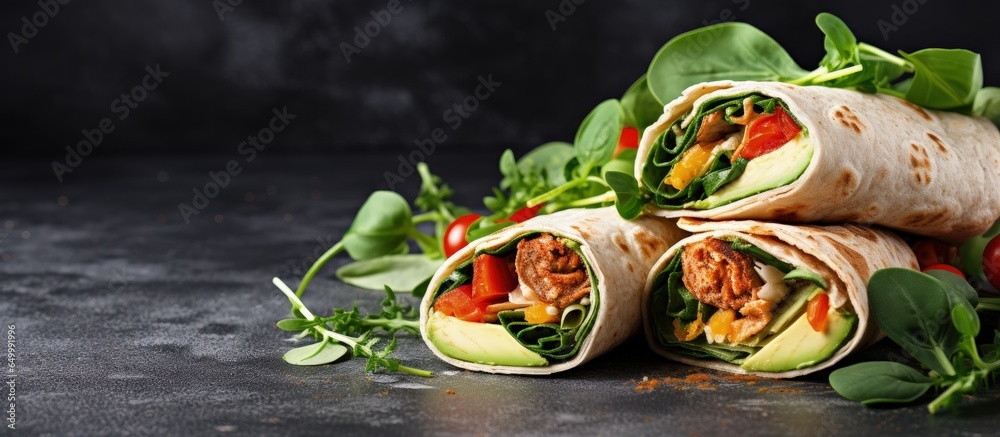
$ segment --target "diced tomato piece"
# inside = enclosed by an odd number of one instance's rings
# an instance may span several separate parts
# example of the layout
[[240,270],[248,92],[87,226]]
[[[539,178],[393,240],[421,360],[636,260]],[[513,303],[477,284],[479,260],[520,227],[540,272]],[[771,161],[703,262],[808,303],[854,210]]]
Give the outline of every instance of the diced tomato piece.
[[912,249],[917,259],[920,268],[923,270],[932,265],[941,264],[950,264],[957,254],[957,248],[936,240],[931,240],[922,240],[913,245]]
[[629,148],[634,149],[638,148],[640,136],[637,128],[629,126],[625,126],[621,132],[617,146],[612,156],[616,156],[622,151]]
[[814,331],[823,332],[826,328],[828,322],[829,300],[829,296],[825,293],[821,293],[809,300],[807,307],[807,319]]
[[528,207],[526,206],[518,210],[511,215],[509,219],[514,222],[519,223],[523,222],[527,220],[535,217],[540,209],[544,206],[544,202],[540,204],[533,207]]
[[933,264],[921,270],[925,272],[932,270],[941,270],[949,272],[954,274],[962,278],[962,279],[966,279],[965,275],[957,268],[951,265],[947,264]]
[[801,132],[801,128],[790,115],[789,116],[782,106],[776,105],[774,113],[757,118],[746,128],[744,144],[739,149],[738,156],[750,160],[775,150],[787,143]]
[[473,303],[472,296],[472,284],[467,284],[445,293],[437,298],[434,304],[434,310],[448,316],[452,316],[466,321],[482,323],[485,314],[483,310]]
[[476,257],[473,264],[473,287],[471,296],[475,304],[483,308],[488,305],[506,301],[508,293],[517,287],[517,279],[505,258],[486,254],[482,254]]

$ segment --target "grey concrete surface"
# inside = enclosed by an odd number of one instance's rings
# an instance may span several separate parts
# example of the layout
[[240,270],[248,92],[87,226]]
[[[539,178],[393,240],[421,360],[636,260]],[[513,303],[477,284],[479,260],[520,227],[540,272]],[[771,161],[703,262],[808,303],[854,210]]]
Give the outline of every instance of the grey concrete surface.
[[[314,251],[332,244],[348,226],[356,209],[371,190],[384,186],[383,172],[395,168],[395,155],[270,156],[248,165],[187,225],[178,210],[178,203],[191,203],[192,188],[201,187],[234,156],[223,155],[195,158],[144,156],[107,158],[94,154],[62,183],[57,183],[43,161],[6,161],[0,164],[0,226],[0,324],[16,326],[16,431],[3,428],[10,435],[532,435],[994,435],[1000,427],[1000,392],[994,387],[964,401],[958,414],[927,415],[924,402],[901,408],[867,408],[841,398],[826,384],[826,373],[789,381],[743,379],[663,361],[637,338],[579,369],[549,377],[500,376],[460,371],[436,359],[417,337],[401,335],[397,357],[409,365],[432,370],[437,376],[427,379],[401,374],[366,374],[360,359],[319,367],[295,367],[282,362],[281,355],[296,344],[273,324],[288,315],[288,303],[269,282],[274,274],[294,282]],[[495,156],[452,154],[432,157],[430,167],[455,186],[457,201],[474,206],[498,179]],[[305,300],[318,313],[357,301],[363,308],[376,309],[380,295],[335,282],[332,271],[347,259],[337,259],[315,282]],[[884,342],[855,359],[873,359],[900,352]],[[412,175],[400,189],[410,197],[418,184]]]

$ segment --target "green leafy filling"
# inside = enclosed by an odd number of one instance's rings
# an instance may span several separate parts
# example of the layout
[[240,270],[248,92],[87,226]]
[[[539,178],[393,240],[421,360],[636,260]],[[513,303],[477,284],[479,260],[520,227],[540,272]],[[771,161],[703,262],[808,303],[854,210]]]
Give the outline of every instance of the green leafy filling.
[[[705,116],[722,110],[727,121],[733,123],[730,117],[742,115],[743,109],[743,100],[748,97],[752,99],[758,111],[762,113],[773,113],[777,104],[787,109],[784,103],[777,99],[753,93],[742,95],[716,98],[704,104],[685,131],[682,137],[678,138],[673,128],[667,129],[654,141],[641,175],[644,185],[653,192],[653,199],[657,206],[666,209],[682,209],[686,204],[708,197],[743,174],[749,161],[740,157],[731,163],[732,152],[726,152],[719,155],[714,159],[706,173],[695,178],[681,191],[664,182],[673,167],[690,147],[694,145],[696,135]],[[675,126],[680,124],[686,116],[675,121]]]
[[[558,323],[532,324],[525,322],[523,310],[501,311],[498,315],[499,321],[510,334],[524,347],[546,358],[557,362],[572,358],[578,351],[584,339],[590,332],[596,319],[599,302],[599,295],[596,291],[598,283],[589,262],[580,250],[579,243],[563,238],[557,238],[560,242],[576,252],[584,262],[592,284],[591,303],[582,323],[563,327]],[[471,282],[473,273],[473,260],[471,259],[460,265],[440,284],[435,292],[435,298],[460,286]],[[489,250],[476,253],[477,256],[482,253],[498,256],[508,256],[516,250],[516,245],[520,240],[533,237],[540,234],[536,232],[519,236],[496,250]]]

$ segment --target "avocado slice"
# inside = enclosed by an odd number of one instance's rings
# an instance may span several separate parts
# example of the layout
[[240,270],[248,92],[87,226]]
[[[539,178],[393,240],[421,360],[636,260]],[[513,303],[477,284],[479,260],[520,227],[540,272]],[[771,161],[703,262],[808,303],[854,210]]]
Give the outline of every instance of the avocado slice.
[[803,313],[797,320],[763,347],[744,361],[741,366],[745,370],[753,371],[780,372],[810,367],[829,358],[839,348],[852,332],[856,321],[856,315],[841,312],[832,308],[828,312],[828,324],[823,332],[814,331],[808,321],[807,314]]
[[813,147],[808,138],[803,132],[776,150],[749,161],[742,175],[724,186],[707,198],[688,203],[685,207],[696,209],[711,209],[765,191],[786,185],[799,178],[811,161],[813,153]]
[[503,326],[495,324],[467,322],[454,317],[435,312],[429,318],[427,331],[428,337],[441,353],[456,359],[482,364],[532,367],[549,365],[548,361],[540,355],[524,347],[508,333]]

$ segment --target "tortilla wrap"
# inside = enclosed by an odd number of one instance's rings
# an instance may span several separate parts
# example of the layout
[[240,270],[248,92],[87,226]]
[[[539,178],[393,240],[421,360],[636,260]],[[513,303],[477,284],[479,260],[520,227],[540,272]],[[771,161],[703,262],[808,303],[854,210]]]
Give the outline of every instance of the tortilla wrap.
[[757,93],[779,99],[804,129],[813,148],[812,158],[804,172],[791,183],[708,209],[664,209],[649,207],[652,213],[666,217],[692,217],[716,220],[737,220],[748,219],[803,223],[869,223],[958,243],[986,231],[1000,215],[1000,183],[1000,133],[995,125],[985,118],[928,110],[892,96],[816,86],[799,86],[782,83],[721,81],[695,85],[684,91],[682,96],[667,104],[660,119],[645,130],[638,151],[635,174],[641,175],[657,138],[683,116],[688,124],[702,105],[714,99]]
[[[874,343],[883,336],[870,314],[866,285],[869,278],[876,270],[891,267],[918,268],[914,254],[899,237],[889,232],[866,226],[849,225],[835,226],[790,225],[752,221],[731,221],[715,222],[684,218],[678,221],[678,226],[695,234],[680,241],[668,250],[654,265],[648,277],[643,299],[643,314],[645,333],[651,348],[662,356],[688,364],[728,372],[772,378],[789,378],[804,375],[830,367],[854,351]],[[737,365],[719,360],[694,357],[677,353],[666,348],[657,341],[649,309],[653,280],[682,247],[702,239],[735,237],[755,245],[781,260],[800,267],[805,267],[821,275],[829,286],[830,308],[850,307],[857,316],[857,322],[853,334],[826,360],[806,368],[782,372],[750,372]]]
[[[504,229],[475,241],[446,260],[432,278],[421,303],[420,311],[421,333],[428,347],[441,359],[463,369],[495,373],[544,375],[571,369],[602,354],[641,330],[640,302],[645,276],[654,262],[674,243],[688,234],[676,227],[674,221],[650,216],[643,216],[631,221],[623,220],[612,206],[606,208],[568,210],[540,216]],[[595,279],[599,303],[594,323],[574,356],[564,361],[540,367],[524,367],[488,365],[459,360],[443,354],[430,340],[427,329],[435,292],[439,286],[453,271],[480,251],[497,249],[526,234],[538,232],[548,233],[580,243],[579,251],[588,264]]]

